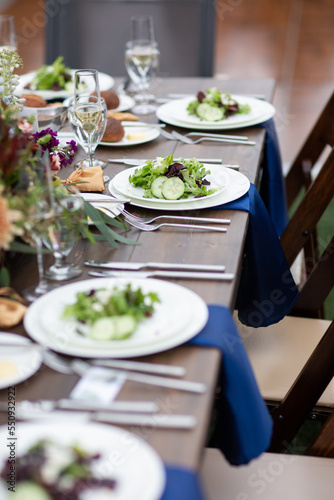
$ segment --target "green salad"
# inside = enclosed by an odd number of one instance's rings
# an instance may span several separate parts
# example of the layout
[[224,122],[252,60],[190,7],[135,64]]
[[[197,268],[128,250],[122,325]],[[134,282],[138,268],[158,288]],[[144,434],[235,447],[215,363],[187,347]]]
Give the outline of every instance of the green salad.
[[249,113],[251,109],[247,103],[243,105],[234,100],[229,93],[221,93],[216,87],[203,91],[198,92],[196,100],[190,102],[187,108],[188,113],[191,115],[195,115],[199,118],[205,121],[219,121],[225,119],[234,114],[239,113]]
[[172,154],[165,157],[158,157],[154,160],[148,160],[143,167],[136,169],[133,175],[129,176],[129,182],[136,187],[140,187],[144,189],[144,198],[151,198],[155,197],[160,199],[175,200],[182,198],[187,198],[191,195],[195,197],[200,197],[207,196],[215,192],[218,189],[208,189],[210,183],[204,177],[211,173],[195,158],[188,160],[183,159],[179,162],[175,162]]
[[65,307],[63,314],[63,318],[72,318],[76,320],[77,330],[80,333],[90,338],[97,340],[123,340],[133,334],[139,322],[144,319],[152,316],[154,311],[154,304],[160,301],[158,296],[155,292],[143,293],[140,287],[135,290],[130,283],[123,287],[115,287],[112,289],[102,288],[97,290],[93,289],[86,292],[78,292],[76,296],[76,302]]
[[45,65],[40,68],[36,73],[33,79],[27,87],[28,88],[39,91],[48,90],[58,91],[63,90],[72,90],[74,86],[73,80],[70,68],[66,67],[63,62],[63,57],[59,56],[51,65]]

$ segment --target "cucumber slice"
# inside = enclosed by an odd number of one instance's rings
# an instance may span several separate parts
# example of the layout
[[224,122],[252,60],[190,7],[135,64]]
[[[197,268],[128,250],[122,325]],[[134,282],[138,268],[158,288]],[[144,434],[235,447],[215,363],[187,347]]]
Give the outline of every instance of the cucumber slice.
[[162,187],[162,193],[165,199],[170,200],[175,200],[180,198],[183,194],[185,190],[185,186],[182,180],[178,177],[170,177],[172,178],[167,178]]
[[89,333],[89,337],[96,340],[111,340],[115,338],[116,332],[116,327],[115,323],[114,318],[109,318],[105,317],[97,320],[92,326]]
[[207,103],[202,103],[198,106],[197,111],[197,113],[200,118],[207,121],[218,121],[223,119],[224,117],[224,112],[223,108],[212,106]]
[[96,340],[122,340],[129,337],[135,330],[137,326],[137,322],[133,316],[127,315],[121,316],[116,316],[108,318],[102,318],[96,321],[91,328],[89,337]]
[[137,326],[137,322],[135,318],[133,316],[127,315],[124,315],[120,316],[114,317],[115,323],[116,321],[116,339],[118,340],[122,340],[127,338],[133,334]]
[[152,183],[151,187],[151,191],[153,195],[154,196],[161,199],[165,197],[163,196],[162,191],[162,187],[167,178],[166,176],[159,176],[159,177],[155,179]]
[[51,500],[50,496],[44,488],[35,483],[28,481],[24,481],[19,483],[18,483],[16,487],[15,492],[10,496],[12,500]]

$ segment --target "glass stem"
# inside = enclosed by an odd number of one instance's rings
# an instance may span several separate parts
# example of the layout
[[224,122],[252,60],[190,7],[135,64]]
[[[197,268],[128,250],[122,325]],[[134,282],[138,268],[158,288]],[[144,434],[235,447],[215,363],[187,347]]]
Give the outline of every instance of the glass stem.
[[37,252],[37,261],[38,271],[39,281],[36,290],[40,291],[47,290],[48,286],[47,281],[44,274],[44,258],[42,250],[43,243],[41,238],[36,236],[35,239],[36,246]]
[[93,165],[93,156],[92,145],[91,136],[89,133],[88,138],[88,144],[87,159],[89,163],[89,167],[92,167]]

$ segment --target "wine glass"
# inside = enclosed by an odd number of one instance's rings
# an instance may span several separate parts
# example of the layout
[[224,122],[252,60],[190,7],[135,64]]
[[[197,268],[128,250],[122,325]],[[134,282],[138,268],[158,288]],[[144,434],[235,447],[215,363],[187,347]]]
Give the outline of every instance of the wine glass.
[[39,279],[38,284],[25,289],[22,293],[24,297],[27,301],[32,302],[51,289],[47,281],[44,274],[43,245],[43,236],[48,233],[48,229],[55,215],[55,200],[50,165],[48,155],[43,155],[45,156],[38,165],[35,166],[34,171],[35,177],[33,181],[34,201],[28,206],[24,224],[24,228],[27,239],[33,242],[36,248],[37,257],[38,275]]
[[74,98],[78,98],[81,95],[88,95],[93,94],[100,99],[100,93],[99,78],[98,71],[94,69],[82,69],[75,71],[74,77]]
[[80,275],[82,271],[79,267],[67,263],[66,259],[72,250],[80,234],[80,229],[83,216],[83,200],[78,190],[73,187],[71,189],[75,194],[69,194],[57,200],[55,208],[55,216],[53,222],[48,229],[48,233],[44,234],[43,241],[45,246],[52,251],[55,258],[55,263],[45,272],[45,276],[51,280],[61,281],[71,279]]
[[75,166],[78,167],[83,163],[83,167],[90,167],[99,165],[103,168],[107,165],[106,162],[99,160],[94,157],[94,153],[97,146],[104,134],[107,122],[107,110],[105,100],[100,97],[89,95],[83,95],[70,99],[68,107],[68,117],[72,128],[79,142],[86,154],[86,159],[78,162]]
[[138,104],[132,108],[134,113],[139,114],[147,114],[156,111],[156,106],[149,104],[149,97],[147,93],[152,77],[156,74],[158,67],[160,54],[158,49],[158,45],[154,38],[153,23],[152,16],[133,16],[131,19],[131,39],[126,43],[125,58],[125,65],[129,76],[132,81],[140,90],[136,97]]
[[12,51],[16,51],[17,47],[16,33],[15,32],[14,16],[6,15],[0,15],[0,51],[4,49],[10,50]]

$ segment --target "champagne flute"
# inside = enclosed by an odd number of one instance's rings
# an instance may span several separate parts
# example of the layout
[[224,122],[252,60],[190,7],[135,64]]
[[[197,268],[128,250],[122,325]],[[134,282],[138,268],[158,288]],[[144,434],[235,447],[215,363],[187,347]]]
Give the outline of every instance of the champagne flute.
[[55,217],[53,223],[49,226],[47,235],[44,235],[43,241],[46,247],[53,251],[55,259],[55,263],[46,271],[45,276],[51,280],[61,281],[71,279],[80,275],[82,271],[79,267],[67,263],[67,257],[73,249],[76,242],[79,237],[81,224],[83,217],[83,200],[76,188],[71,187],[71,191],[74,191],[74,195],[69,193],[58,200],[55,209]]
[[14,16],[6,15],[0,15],[0,51],[4,49],[10,50],[12,51],[16,51],[17,47],[16,33],[15,32]]
[[74,99],[78,98],[80,95],[84,95],[89,96],[87,95],[93,94],[100,99],[100,93],[99,78],[98,71],[94,69],[82,69],[75,71],[74,77]]
[[153,24],[153,20],[151,16],[133,16],[131,19],[131,40],[126,43],[125,58],[125,65],[129,76],[133,83],[139,87],[140,91],[136,97],[137,101],[141,101],[137,105],[133,107],[133,112],[137,114],[147,114],[155,111],[157,107],[149,103],[149,98],[147,91],[151,82],[152,78],[156,73],[158,68],[160,54],[158,49],[158,45],[154,38]]
[[86,154],[86,159],[77,163],[75,167],[79,167],[83,163],[83,167],[88,167],[100,165],[103,169],[107,163],[97,159],[94,156],[95,149],[102,138],[107,124],[107,110],[105,100],[100,97],[89,95],[83,95],[76,98],[71,99],[68,106],[68,117],[72,128],[79,142]]

